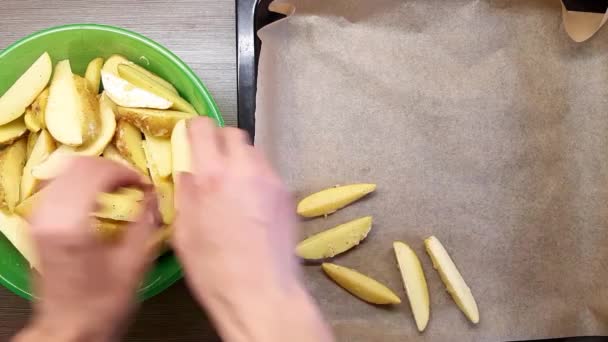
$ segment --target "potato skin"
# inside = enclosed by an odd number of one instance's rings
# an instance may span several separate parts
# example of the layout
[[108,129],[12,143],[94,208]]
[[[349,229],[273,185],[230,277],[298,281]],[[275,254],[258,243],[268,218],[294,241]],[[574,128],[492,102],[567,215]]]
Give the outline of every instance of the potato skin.
[[20,197],[20,186],[23,169],[25,165],[27,148],[26,138],[22,138],[11,145],[0,151],[0,208],[5,209],[12,213],[19,201]]
[[117,148],[121,155],[132,163],[141,171],[147,174],[146,159],[142,144],[143,140],[140,130],[124,120],[120,120],[117,124],[116,128],[115,141],[116,148]]
[[136,108],[118,107],[117,110],[117,117],[130,123],[137,127],[145,133],[158,137],[170,137],[173,129],[177,122],[183,119],[187,119],[195,116],[197,114],[168,110],[160,110]]

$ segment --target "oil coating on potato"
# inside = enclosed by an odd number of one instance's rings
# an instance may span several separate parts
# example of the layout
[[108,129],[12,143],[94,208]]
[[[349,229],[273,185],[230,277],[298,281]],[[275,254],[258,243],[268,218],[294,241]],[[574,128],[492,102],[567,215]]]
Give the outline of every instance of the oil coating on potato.
[[143,140],[141,131],[137,128],[126,121],[120,120],[117,124],[115,138],[115,145],[121,155],[132,163],[139,169],[144,172],[146,172],[147,167],[145,155],[142,144]]
[[55,142],[46,130],[42,130],[36,141],[31,154],[28,159],[23,169],[20,190],[20,199],[22,201],[34,193],[39,184],[39,180],[33,176],[32,169],[46,159],[55,149]]
[[48,53],[44,52],[16,81],[0,98],[0,126],[15,120],[24,114],[27,107],[31,105],[32,103],[45,88],[50,80],[52,72],[52,64],[51,59]]
[[177,175],[180,172],[192,172],[191,157],[191,152],[187,129],[186,120],[180,120],[174,127],[171,137],[172,159],[172,171],[173,175]]
[[[99,205],[99,209],[92,214],[96,217],[118,221],[135,221],[141,210],[141,202],[143,199],[143,193],[123,192],[119,191],[112,193],[103,193],[98,196],[97,201]],[[34,194],[23,201],[15,208],[15,213],[24,217],[30,215],[44,190]]]
[[302,216],[309,218],[331,214],[344,207],[356,201],[377,189],[375,184],[351,184],[353,185],[337,186],[323,190],[308,196],[299,202],[297,208],[297,213]]
[[417,327],[420,332],[424,331],[428,323],[430,315],[430,306],[429,293],[425,276],[420,261],[414,251],[406,244],[402,242],[394,242],[393,246],[399,269],[407,295],[409,299],[410,305]]
[[434,267],[438,272],[448,291],[460,309],[471,322],[475,324],[479,323],[479,313],[477,304],[469,286],[467,285],[458,269],[440,241],[436,237],[432,236],[424,241],[427,252],[431,258]]
[[85,73],[85,77],[84,77],[87,81],[90,89],[93,94],[98,94],[100,86],[101,78],[101,70],[104,63],[104,58],[99,57],[90,61],[88,65]]
[[83,112],[88,106],[88,101],[84,101],[79,94],[74,76],[73,76],[69,60],[63,60],[56,65],[54,74],[51,82],[49,96],[45,112],[45,124],[54,139],[63,144],[73,146],[79,146],[85,141],[85,134],[83,124]]
[[367,302],[380,305],[385,304],[397,304],[402,303],[400,299],[394,292],[384,285],[376,280],[349,268],[330,263],[322,263],[322,270],[335,282],[353,295]]
[[26,138],[22,138],[9,146],[0,151],[0,208],[5,209],[12,213],[19,201],[20,197],[20,186],[22,174],[26,159]]
[[17,119],[4,125],[0,126],[0,145],[8,145],[12,143],[16,140],[22,137],[28,130],[26,125],[24,121],[24,116]]
[[328,230],[316,234],[298,243],[296,247],[296,254],[304,259],[311,260],[316,260],[333,257],[357,246],[360,242],[366,238],[372,227],[372,216],[366,216],[337,226]]
[[155,80],[139,70],[132,65],[122,64],[118,66],[118,72],[121,77],[132,84],[138,87],[168,100],[172,103],[171,109],[178,111],[181,111],[189,113],[196,114],[196,111],[192,105],[173,91],[156,82]]
[[159,137],[169,137],[178,121],[194,117],[197,114],[168,110],[160,110],[135,108],[118,107],[117,117],[131,123],[143,131],[151,135]]
[[155,163],[148,144],[143,145],[147,161],[148,168],[157,193],[159,205],[159,209],[164,223],[169,225],[173,222],[175,215],[174,192],[174,186],[171,178],[161,177],[158,171],[158,169]]

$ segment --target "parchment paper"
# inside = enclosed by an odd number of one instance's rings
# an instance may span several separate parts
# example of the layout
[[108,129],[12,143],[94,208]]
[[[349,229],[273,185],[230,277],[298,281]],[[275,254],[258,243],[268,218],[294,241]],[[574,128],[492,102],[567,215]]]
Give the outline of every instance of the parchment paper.
[[[396,291],[405,301],[392,309],[378,308],[357,300],[326,278],[318,266],[304,266],[306,283],[340,341],[497,341],[581,335],[608,335],[608,33],[602,32],[583,44],[573,43],[563,30],[560,1],[310,0],[294,2],[297,13],[258,32],[263,42],[259,71],[256,144],[266,150],[297,197],[337,184],[377,182],[376,194],[331,216],[302,222],[302,237],[364,215],[374,215],[374,228],[365,243],[333,261],[374,277]],[[423,264],[431,294],[431,320],[424,334],[417,333],[392,251],[392,240],[403,240],[414,248]],[[477,299],[482,319],[478,326],[470,325],[447,293],[423,248],[423,238],[436,234],[452,256]]]

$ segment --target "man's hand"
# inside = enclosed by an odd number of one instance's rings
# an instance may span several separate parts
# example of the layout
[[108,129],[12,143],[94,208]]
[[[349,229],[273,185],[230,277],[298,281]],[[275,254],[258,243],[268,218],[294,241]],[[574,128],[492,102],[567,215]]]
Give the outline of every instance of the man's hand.
[[[158,222],[156,201],[151,186],[138,173],[116,163],[99,158],[76,158],[68,170],[53,181],[44,189],[37,206],[29,219],[34,242],[39,255],[42,275],[34,279],[35,293],[39,298],[34,307],[35,314],[29,326],[16,337],[14,341],[115,341],[123,331],[125,321],[135,306],[134,295],[143,275],[153,258],[146,244]],[[110,192],[122,186],[134,186],[144,190],[143,210],[138,220],[128,226],[122,239],[116,244],[108,244],[101,241],[94,230],[90,213],[95,211],[97,195],[102,192]]]
[[248,144],[245,133],[235,128],[217,128],[210,119],[202,118],[189,121],[189,132],[193,173],[175,174],[177,213],[173,245],[185,269],[186,279],[195,295],[207,308],[225,341],[327,341],[331,338],[314,305],[299,282],[297,264],[293,252],[296,223],[295,206],[289,193],[261,153]]

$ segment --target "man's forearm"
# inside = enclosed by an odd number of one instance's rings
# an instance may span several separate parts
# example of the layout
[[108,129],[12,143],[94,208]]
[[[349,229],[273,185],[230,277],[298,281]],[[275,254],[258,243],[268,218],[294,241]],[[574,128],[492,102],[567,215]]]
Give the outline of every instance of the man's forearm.
[[38,341],[52,342],[113,342],[110,331],[97,331],[97,329],[90,329],[77,322],[62,322],[61,326],[57,325],[55,326],[37,321],[30,324],[21,330],[10,342],[40,342]]
[[276,292],[269,295],[225,296],[226,292],[217,295],[207,303],[207,309],[216,325],[219,333],[225,341],[236,342],[265,341],[263,342],[285,341],[302,342],[309,341],[328,342],[333,341],[332,335],[322,318],[312,300],[304,290],[299,288],[290,293],[284,293]]

